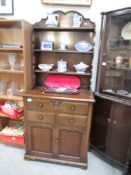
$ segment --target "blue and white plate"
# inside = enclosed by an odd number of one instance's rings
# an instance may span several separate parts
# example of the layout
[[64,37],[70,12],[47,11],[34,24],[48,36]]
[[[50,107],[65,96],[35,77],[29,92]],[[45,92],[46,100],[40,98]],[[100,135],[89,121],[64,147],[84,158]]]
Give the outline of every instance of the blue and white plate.
[[129,22],[124,26],[122,30],[121,35],[123,38],[123,39],[130,40],[131,40],[131,21]]
[[88,51],[92,49],[93,49],[93,45],[88,42],[83,40],[84,41],[78,41],[75,45],[75,49],[78,51]]

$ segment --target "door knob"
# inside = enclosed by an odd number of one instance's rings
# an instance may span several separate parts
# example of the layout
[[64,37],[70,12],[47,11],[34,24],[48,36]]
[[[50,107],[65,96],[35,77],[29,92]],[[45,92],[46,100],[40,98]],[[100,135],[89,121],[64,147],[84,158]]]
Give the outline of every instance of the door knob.
[[111,120],[109,117],[107,120],[110,124]]
[[117,123],[117,121],[114,120],[113,123],[115,126]]

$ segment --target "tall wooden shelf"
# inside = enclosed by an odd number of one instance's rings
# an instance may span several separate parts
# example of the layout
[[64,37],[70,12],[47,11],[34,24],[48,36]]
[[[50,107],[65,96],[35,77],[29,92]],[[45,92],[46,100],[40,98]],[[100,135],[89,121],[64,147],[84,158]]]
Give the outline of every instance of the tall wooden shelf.
[[[90,88],[91,84],[92,70],[93,53],[93,49],[87,52],[77,51],[74,46],[77,42],[82,40],[87,41],[94,46],[95,28],[95,24],[88,19],[86,19],[80,14],[78,12],[72,11],[66,13],[59,11],[55,12],[59,17],[59,27],[49,27],[45,25],[46,19],[42,19],[38,22],[34,24],[33,29],[33,36],[32,40],[34,64],[33,66],[34,84],[34,88],[30,91],[27,92],[24,96],[25,111],[26,143],[26,149],[25,158],[29,159],[33,159],[46,161],[71,165],[83,167],[87,167],[87,154],[89,141],[90,127],[94,98]],[[47,93],[42,93],[40,87],[42,87],[44,83],[45,78],[52,73],[56,75],[60,74],[68,76],[78,76],[81,82],[80,93],[71,95],[67,94]],[[40,50],[40,41],[49,41],[48,37],[51,35],[54,39],[54,45],[53,50]],[[83,62],[89,65],[87,72],[83,73],[77,73],[75,70],[73,65],[80,63]],[[68,67],[68,71],[64,72],[57,72],[57,61],[61,59],[67,61]],[[76,13],[82,16],[82,23],[80,27],[72,27],[72,15]],[[37,65],[41,63],[46,64],[53,64],[55,65],[53,69],[49,71],[45,72],[39,69]],[[68,50],[59,50],[59,48],[64,36],[69,40],[68,46]]]
[[[30,24],[24,20],[16,20],[0,19],[0,66],[3,64],[6,64],[8,68],[2,68],[0,67],[0,78],[4,83],[5,84],[4,91],[0,96],[0,101],[11,100],[18,104],[23,106],[23,93],[18,95],[14,92],[13,96],[8,96],[7,94],[7,90],[9,87],[11,82],[15,83],[18,89],[23,89],[26,91],[32,87],[32,79],[31,68],[32,67],[28,66],[32,64],[31,54],[31,34],[32,28],[31,24]],[[8,59],[8,57],[10,53],[12,53],[16,55],[15,60],[15,64],[18,64],[19,66],[18,68],[14,68],[14,70],[11,70]],[[1,123],[6,117],[6,121],[8,119],[7,125],[11,118],[7,115],[0,113],[0,118]],[[21,63],[24,64],[20,68]],[[14,143],[9,143],[12,144]]]

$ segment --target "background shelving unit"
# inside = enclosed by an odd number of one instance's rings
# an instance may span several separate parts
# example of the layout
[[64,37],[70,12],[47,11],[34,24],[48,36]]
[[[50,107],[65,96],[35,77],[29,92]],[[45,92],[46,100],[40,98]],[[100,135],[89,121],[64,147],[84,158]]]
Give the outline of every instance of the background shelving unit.
[[[31,24],[30,24],[24,20],[16,20],[0,19],[0,80],[1,85],[0,86],[5,90],[1,90],[0,97],[0,101],[6,101],[10,100],[16,103],[20,106],[23,106],[23,92],[18,94],[17,90],[21,90],[22,88],[25,92],[26,91],[32,87],[32,76],[31,71],[29,65],[31,65],[32,61],[31,56],[32,52],[31,51],[31,36],[32,28]],[[9,124],[12,119],[7,115],[0,112],[1,124],[1,131]],[[8,58],[10,53],[15,54],[15,65],[18,65],[18,67],[14,67],[14,70],[11,70],[11,69]],[[12,95],[8,95],[7,90],[12,82],[17,86],[14,90]],[[8,140],[8,144],[18,145],[16,140],[15,143],[11,138]],[[6,125],[2,125],[3,120],[6,120]],[[23,116],[18,119],[18,120],[24,121]],[[2,67],[4,64],[8,66],[6,68]],[[1,142],[4,142],[4,139],[2,139]],[[12,137],[9,134],[8,137]],[[14,121],[17,120],[17,119],[14,119]],[[19,146],[21,144],[19,143],[18,143]],[[3,85],[2,83],[4,83],[4,87]]]

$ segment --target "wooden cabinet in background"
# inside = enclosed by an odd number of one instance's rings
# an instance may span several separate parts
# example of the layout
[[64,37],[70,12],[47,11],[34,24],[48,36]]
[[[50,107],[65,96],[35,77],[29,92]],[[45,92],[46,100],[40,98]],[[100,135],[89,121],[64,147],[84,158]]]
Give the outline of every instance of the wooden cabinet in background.
[[128,144],[131,132],[131,121],[130,116],[131,110],[130,106],[128,106],[115,102],[113,102],[107,99],[100,97],[95,96],[96,102],[94,106],[93,118],[92,127],[91,144],[98,150],[102,152],[109,158],[115,162],[119,164],[124,165],[127,156]]
[[131,54],[131,38],[129,34],[129,28],[131,12],[131,7],[128,8],[120,9],[103,13],[102,14],[101,34],[100,41],[98,68],[96,87],[96,89],[94,93],[96,98],[96,102],[94,107],[92,131],[92,145],[99,151],[111,160],[121,165],[125,164],[128,148],[129,139],[131,136],[131,66],[130,62]]
[[[32,87],[32,77],[31,70],[32,68],[30,66],[32,62],[31,55],[31,36],[32,28],[31,24],[30,24],[24,20],[18,20],[14,19],[10,20],[6,19],[0,19],[0,102],[10,100],[19,105],[19,106],[23,106],[23,93]],[[0,125],[2,126],[1,130],[5,127],[5,123],[3,126],[3,121],[6,121],[6,124],[8,124],[10,119],[10,117],[0,112],[0,117],[4,119],[0,119]],[[23,117],[21,117],[20,120],[23,120]]]

